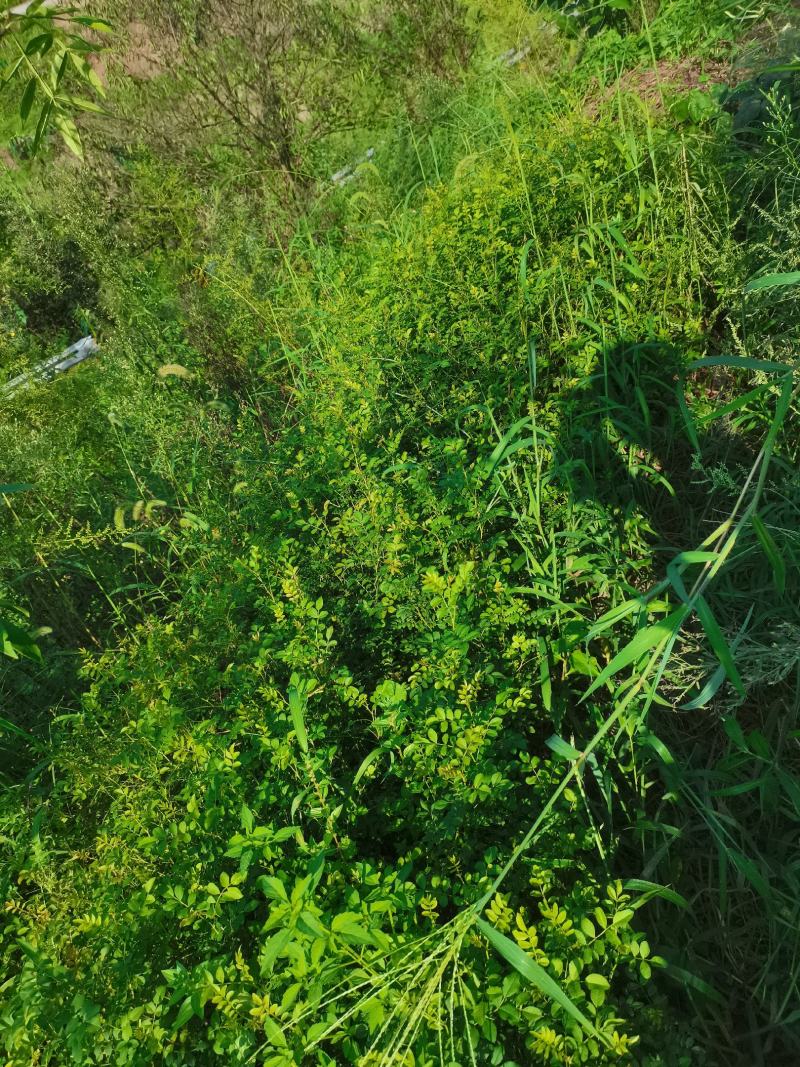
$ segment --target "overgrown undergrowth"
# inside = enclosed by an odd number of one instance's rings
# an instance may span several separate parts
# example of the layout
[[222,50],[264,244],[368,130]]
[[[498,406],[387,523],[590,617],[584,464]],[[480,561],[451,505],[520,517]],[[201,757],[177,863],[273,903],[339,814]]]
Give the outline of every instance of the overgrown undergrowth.
[[[663,3],[659,12],[604,5],[608,23],[576,36],[572,19],[512,14],[485,27],[466,73],[432,77],[379,127],[379,150],[352,184],[265,199],[223,155],[203,168],[154,142],[128,145],[122,163],[90,181],[62,162],[10,179],[1,219],[3,364],[11,374],[80,325],[99,333],[103,354],[76,374],[2,400],[3,520],[0,599],[18,626],[47,627],[0,675],[4,751],[0,1031],[9,1063],[520,1064],[791,1064],[798,1053],[798,639],[797,144],[794,72],[762,9],[709,10],[702,26],[685,4]],[[755,42],[729,88],[679,90],[662,81],[671,61],[712,62],[719,78],[744,33]],[[486,50],[520,24],[532,50],[518,70],[498,70]],[[325,174],[337,136],[316,146],[308,164]],[[658,93],[636,92],[640,68],[658,69]]]

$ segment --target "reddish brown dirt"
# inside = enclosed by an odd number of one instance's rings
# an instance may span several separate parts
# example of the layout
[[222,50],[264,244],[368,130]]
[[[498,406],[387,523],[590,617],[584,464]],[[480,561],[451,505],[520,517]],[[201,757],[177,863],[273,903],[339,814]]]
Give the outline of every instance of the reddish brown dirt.
[[715,84],[724,83],[730,85],[740,81],[747,76],[746,72],[733,69],[729,63],[710,61],[703,62],[693,57],[678,61],[661,60],[654,66],[633,69],[624,73],[617,83],[600,90],[588,100],[587,109],[592,117],[596,117],[600,109],[600,104],[609,100],[620,90],[626,93],[633,93],[656,110],[662,109],[664,94],[679,94],[696,89],[705,90]]

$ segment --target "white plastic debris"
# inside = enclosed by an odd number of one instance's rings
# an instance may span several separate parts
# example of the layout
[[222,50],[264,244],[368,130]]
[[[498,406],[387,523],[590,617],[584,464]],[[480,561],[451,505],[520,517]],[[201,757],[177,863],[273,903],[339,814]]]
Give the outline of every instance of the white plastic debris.
[[[10,14],[17,16],[24,16],[33,3],[33,0],[28,0],[25,2],[10,8]],[[58,0],[44,0],[39,6],[43,9],[46,9],[58,6]]]
[[531,51],[531,45],[527,43],[520,48],[511,48],[497,57],[497,63],[509,67],[515,66],[529,55]]
[[357,176],[357,168],[361,165],[372,160],[375,154],[375,148],[369,148],[364,156],[343,168],[330,177],[330,181],[335,185],[341,186],[346,184]]
[[12,379],[0,388],[0,394],[10,394],[21,388],[26,387],[36,381],[49,381],[58,374],[63,373],[95,354],[99,347],[93,337],[89,335],[74,343],[58,354],[44,361],[28,371]]

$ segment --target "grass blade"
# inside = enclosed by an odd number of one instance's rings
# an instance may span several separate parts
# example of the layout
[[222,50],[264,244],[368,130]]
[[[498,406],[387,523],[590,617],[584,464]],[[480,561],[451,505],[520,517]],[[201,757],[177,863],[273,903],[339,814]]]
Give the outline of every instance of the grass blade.
[[477,918],[476,922],[480,930],[496,951],[528,981],[535,986],[546,996],[558,1004],[570,1015],[592,1036],[596,1038],[600,1036],[590,1021],[580,1010],[548,973],[514,942],[498,931],[483,919]]
[[787,273],[775,273],[752,279],[745,285],[744,292],[748,293],[759,290],[774,288],[791,286],[800,283],[800,272],[796,271]]
[[290,686],[288,692],[288,699],[292,723],[301,749],[305,754],[309,751],[308,739],[304,719],[305,698],[301,694],[299,690],[294,686]]
[[751,523],[759,541],[772,567],[776,589],[781,596],[785,593],[786,583],[786,564],[771,534],[756,511],[751,516]]
[[680,628],[689,610],[688,605],[683,605],[666,618],[639,631],[634,637],[610,662],[597,677],[584,695],[584,700],[619,671],[639,660],[645,653],[664,643]]

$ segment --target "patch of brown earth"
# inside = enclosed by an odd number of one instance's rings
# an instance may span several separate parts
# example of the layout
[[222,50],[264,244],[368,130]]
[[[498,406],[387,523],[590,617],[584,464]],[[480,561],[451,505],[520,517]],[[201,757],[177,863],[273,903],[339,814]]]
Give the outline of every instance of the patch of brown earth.
[[722,83],[732,85],[744,80],[749,75],[742,69],[734,69],[730,63],[702,60],[690,57],[679,61],[661,60],[653,66],[635,68],[624,73],[614,85],[606,87],[587,101],[587,111],[593,119],[599,114],[601,104],[613,99],[617,92],[633,93],[656,110],[660,110],[663,106],[665,92],[670,95],[685,93],[695,89],[708,90],[714,85]]

